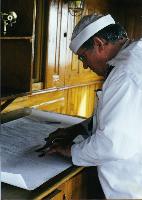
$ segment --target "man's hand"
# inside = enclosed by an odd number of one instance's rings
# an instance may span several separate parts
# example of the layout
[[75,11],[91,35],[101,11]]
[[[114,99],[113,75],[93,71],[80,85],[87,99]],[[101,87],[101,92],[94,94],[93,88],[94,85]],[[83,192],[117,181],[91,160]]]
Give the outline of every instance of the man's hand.
[[[65,156],[70,156],[70,152],[69,147],[70,146],[73,144],[73,139],[74,139],[76,134],[74,134],[74,132],[72,128],[70,129],[70,128],[60,128],[58,129],[54,132],[50,134],[49,135],[46,139],[45,137],[46,144],[42,147],[36,150],[36,152],[40,152],[39,157],[45,156],[44,155],[49,152],[51,154],[57,152],[55,153],[59,153]],[[69,132],[69,129],[71,130]]]
[[[48,140],[52,141],[54,142],[52,143],[57,142],[63,146],[64,147],[68,145],[71,145],[75,137],[76,138],[81,132],[81,134],[88,135],[88,133],[86,129],[82,123],[81,121],[81,123],[73,125],[69,127],[65,128],[60,128],[58,129],[54,132],[49,135]],[[91,126],[93,121],[92,120],[93,118],[91,117],[87,119],[86,118],[85,122],[88,126],[90,123],[91,121]],[[92,125],[91,128],[92,130]]]
[[53,141],[54,139],[59,138],[65,138],[66,136],[66,132],[64,128],[58,128],[57,130],[49,134],[48,139]]
[[48,154],[52,154],[57,153],[63,156],[67,157],[71,157],[71,145],[66,146],[64,147],[59,145],[59,144],[55,144],[49,148],[47,152]]
[[73,144],[73,140],[75,136],[74,135],[71,130],[69,133],[68,130],[70,129],[60,128],[58,129],[54,132],[49,135],[49,139],[52,139],[53,143],[54,144],[50,146],[47,152],[48,154],[59,153],[59,154],[67,157],[71,157],[71,145]]
[[69,156],[71,155],[70,150],[70,148],[73,143],[74,138],[82,132],[82,133],[86,131],[84,127],[80,124],[75,124],[75,125],[65,128],[58,128],[55,132],[48,134],[50,135],[46,138],[45,139],[46,143],[43,147],[36,150],[36,152],[41,152],[40,157],[45,155],[45,153],[49,151],[49,153],[53,153],[57,152],[65,156]]
[[53,141],[53,143],[57,143],[59,145],[64,147],[72,144],[73,139],[77,136],[75,135],[73,130],[75,129],[65,128],[60,128],[58,129],[54,132],[50,134],[49,135],[47,139]]

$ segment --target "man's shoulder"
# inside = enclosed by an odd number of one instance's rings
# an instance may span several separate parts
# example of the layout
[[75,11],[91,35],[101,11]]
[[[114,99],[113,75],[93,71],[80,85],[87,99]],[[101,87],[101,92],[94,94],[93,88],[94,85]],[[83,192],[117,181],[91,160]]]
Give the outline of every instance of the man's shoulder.
[[118,53],[112,60],[108,61],[109,66],[110,65],[117,66],[129,65],[128,66],[132,65],[133,61],[134,62],[139,64],[140,60],[142,63],[142,37],[141,39],[133,41],[126,47],[121,49]]
[[115,82],[117,84],[125,84],[125,82],[129,82],[129,84],[134,85],[138,88],[142,90],[142,60],[140,65],[140,63],[136,63],[132,61],[133,62],[129,62],[129,64],[124,63],[127,65],[122,65],[122,62],[120,66],[116,66],[112,71],[108,77],[105,82],[105,85],[110,86],[112,83],[114,86]]

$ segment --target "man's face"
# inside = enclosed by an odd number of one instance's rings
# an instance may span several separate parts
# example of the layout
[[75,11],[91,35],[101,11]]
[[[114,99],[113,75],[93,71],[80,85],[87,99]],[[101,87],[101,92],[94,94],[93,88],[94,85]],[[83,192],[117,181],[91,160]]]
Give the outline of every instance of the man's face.
[[87,49],[81,48],[77,51],[78,59],[82,61],[83,63],[84,70],[85,69],[90,68],[91,70],[101,76],[104,76],[106,71],[106,64],[107,60],[106,58],[105,49],[100,49],[100,47],[96,45],[90,49]]

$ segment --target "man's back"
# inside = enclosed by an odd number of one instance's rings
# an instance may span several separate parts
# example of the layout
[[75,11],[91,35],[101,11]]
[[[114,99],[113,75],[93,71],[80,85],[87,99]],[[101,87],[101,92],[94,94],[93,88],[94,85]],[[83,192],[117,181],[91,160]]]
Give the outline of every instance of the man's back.
[[[108,63],[115,65],[115,67],[110,74],[103,87],[102,96],[103,94],[104,114],[102,117],[104,125],[106,124],[103,128],[107,130],[104,132],[105,136],[111,141],[112,145],[110,153],[112,157],[109,162],[104,163],[100,166],[98,168],[100,180],[103,186],[104,191],[106,194],[107,198],[142,198],[142,122],[141,118],[142,108],[142,40],[132,44],[121,51],[113,60]],[[104,117],[107,113],[110,117]]]

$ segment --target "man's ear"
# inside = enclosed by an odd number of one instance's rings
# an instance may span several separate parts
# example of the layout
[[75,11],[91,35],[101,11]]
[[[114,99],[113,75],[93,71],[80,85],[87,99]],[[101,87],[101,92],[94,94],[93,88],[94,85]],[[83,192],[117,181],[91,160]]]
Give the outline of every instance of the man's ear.
[[103,50],[104,50],[104,41],[97,37],[95,37],[93,38],[94,44],[94,48],[96,48],[96,46],[99,52]]

